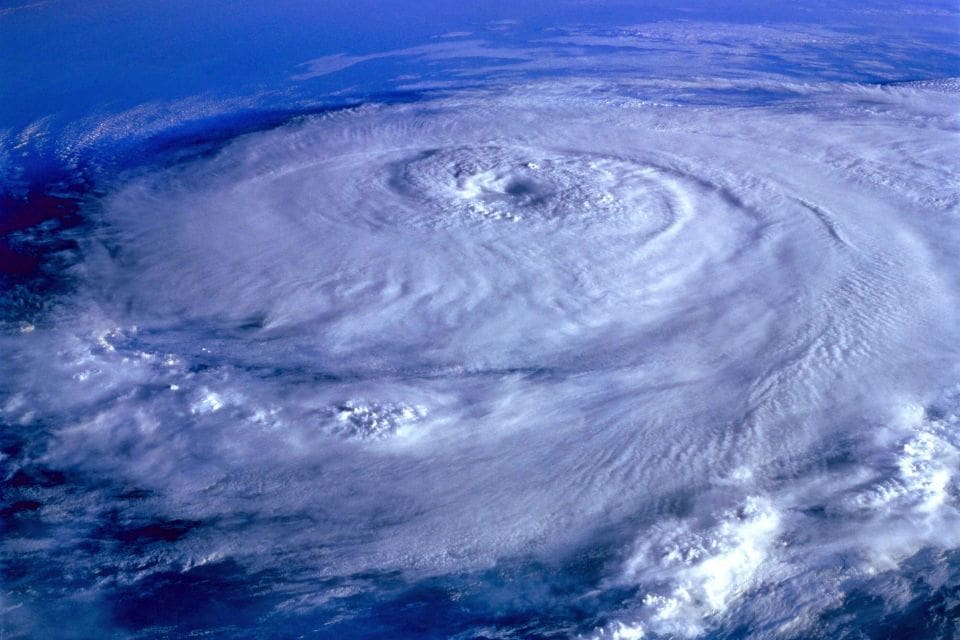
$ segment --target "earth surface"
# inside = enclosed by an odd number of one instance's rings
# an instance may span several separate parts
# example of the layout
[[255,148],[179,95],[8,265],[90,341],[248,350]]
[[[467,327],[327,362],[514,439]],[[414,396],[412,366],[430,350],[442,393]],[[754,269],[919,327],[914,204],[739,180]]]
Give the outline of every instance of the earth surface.
[[2,638],[67,638],[862,639],[960,638],[960,11],[955,2],[373,2],[73,1],[0,2],[0,417]]

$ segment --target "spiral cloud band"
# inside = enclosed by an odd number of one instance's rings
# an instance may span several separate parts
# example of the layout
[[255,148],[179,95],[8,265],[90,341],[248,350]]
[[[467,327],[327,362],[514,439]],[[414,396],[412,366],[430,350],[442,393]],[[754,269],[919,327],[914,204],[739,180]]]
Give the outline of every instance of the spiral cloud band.
[[[943,594],[960,584],[960,372],[957,367],[958,224],[956,84],[951,81],[878,85],[772,79],[730,82],[729,90],[780,97],[731,107],[694,83],[554,79],[327,111],[235,137],[212,152],[125,175],[89,208],[92,228],[79,238],[70,295],[45,324],[23,325],[3,338],[17,387],[1,407],[7,424],[37,426],[45,441],[21,473],[53,468],[84,482],[37,482],[17,498],[44,503],[42,537],[20,532],[23,563],[52,557],[73,575],[75,597],[96,604],[82,623],[98,628],[186,630],[212,624],[175,598],[234,603],[240,625],[273,621],[303,633],[320,627],[332,637],[403,637],[392,611],[416,609],[442,637],[698,637],[833,638],[848,625],[894,624],[898,610],[945,627],[956,609]],[[21,629],[40,630],[68,604],[42,588],[9,615]],[[150,613],[146,601],[173,606],[181,622]],[[97,536],[109,520],[121,533]]]

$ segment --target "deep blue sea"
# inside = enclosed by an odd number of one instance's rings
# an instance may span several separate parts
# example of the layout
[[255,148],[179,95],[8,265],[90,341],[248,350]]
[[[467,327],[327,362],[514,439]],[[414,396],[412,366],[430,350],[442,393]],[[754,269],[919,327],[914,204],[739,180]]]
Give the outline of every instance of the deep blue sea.
[[628,2],[616,0],[529,2],[0,0],[0,639],[275,639],[912,640],[960,638],[960,34],[957,2]]

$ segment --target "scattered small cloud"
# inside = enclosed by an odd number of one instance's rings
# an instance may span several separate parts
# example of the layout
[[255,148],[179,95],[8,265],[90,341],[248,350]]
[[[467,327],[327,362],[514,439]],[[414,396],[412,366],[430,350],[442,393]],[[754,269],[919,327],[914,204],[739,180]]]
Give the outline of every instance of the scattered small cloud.
[[10,7],[0,8],[0,18],[22,11],[36,9],[46,5],[50,4],[55,0],[39,0],[37,1]]

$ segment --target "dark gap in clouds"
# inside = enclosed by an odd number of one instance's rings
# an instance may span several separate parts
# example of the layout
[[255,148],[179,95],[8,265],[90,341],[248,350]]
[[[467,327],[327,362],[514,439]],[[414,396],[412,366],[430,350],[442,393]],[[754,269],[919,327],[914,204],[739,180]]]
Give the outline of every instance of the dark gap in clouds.
[[179,541],[193,531],[202,526],[202,522],[193,520],[177,519],[157,520],[148,524],[114,530],[108,529],[106,532],[122,544],[138,547],[153,543],[166,543]]
[[960,636],[960,550],[941,552],[928,549],[918,553],[903,563],[894,576],[885,572],[846,593],[842,604],[823,613],[819,622],[820,638],[848,637],[845,630],[855,630],[860,637],[881,638],[893,640],[948,639]]
[[20,468],[11,476],[4,483],[6,487],[18,489],[31,488],[49,488],[58,487],[67,484],[67,477],[63,472],[39,466],[28,466],[30,467]]
[[23,194],[0,193],[0,309],[5,319],[35,315],[47,302],[41,297],[62,290],[55,268],[60,261],[71,262],[70,254],[77,249],[77,243],[64,235],[65,231],[76,229],[83,223],[80,208],[82,186],[78,185],[64,190],[55,182],[51,187],[33,187]]
[[[181,634],[200,629],[208,629],[216,634],[237,637],[237,629],[255,629],[263,616],[269,613],[278,596],[268,596],[271,579],[270,574],[252,575],[235,561],[228,559],[201,565],[185,571],[164,571],[150,574],[131,584],[120,586],[109,598],[115,623],[122,629],[142,633],[147,637],[163,637],[167,633],[162,629],[172,629]],[[149,633],[152,628],[158,628],[154,635]]]
[[0,518],[7,518],[22,513],[36,511],[43,505],[41,503],[35,500],[19,500],[14,502],[7,507],[0,509]]
[[447,638],[466,633],[472,638],[498,638],[502,632],[508,637],[547,639],[570,638],[572,633],[586,633],[607,620],[600,611],[616,609],[618,602],[634,595],[637,588],[610,589],[584,597],[584,584],[599,584],[608,560],[601,541],[592,549],[551,564],[527,557],[504,559],[488,569],[408,582],[396,574],[357,574],[343,580],[343,584],[358,587],[359,593],[325,602],[307,617],[327,621],[331,637],[370,638]]

